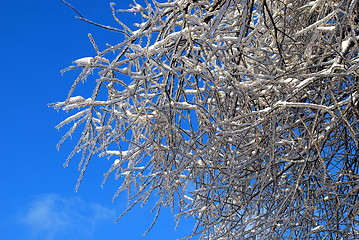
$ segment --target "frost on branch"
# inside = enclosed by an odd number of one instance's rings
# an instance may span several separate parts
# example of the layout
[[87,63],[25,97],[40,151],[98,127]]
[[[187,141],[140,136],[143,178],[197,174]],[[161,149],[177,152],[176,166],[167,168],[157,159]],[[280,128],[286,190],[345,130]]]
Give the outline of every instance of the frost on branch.
[[[358,1],[323,1],[209,0],[178,0],[165,2],[134,2],[128,10],[117,10],[114,2],[110,5],[113,16],[120,29],[98,25],[111,31],[124,33],[125,40],[100,52],[91,34],[90,39],[98,55],[81,59],[65,70],[80,69],[80,73],[71,88],[67,100],[51,105],[73,113],[56,127],[72,125],[59,144],[81,127],[82,134],[65,164],[69,163],[76,153],[81,153],[79,185],[93,154],[111,158],[104,182],[112,175],[120,182],[115,198],[125,190],[129,195],[129,207],[124,214],[138,203],[146,203],[150,197],[157,200],[155,207],[158,213],[162,207],[172,207],[179,218],[192,216],[198,221],[192,236],[197,234],[206,239],[359,239],[358,226],[359,130],[358,71]],[[82,81],[85,85],[95,81],[96,85],[91,96],[77,96],[73,94]],[[126,26],[120,19],[123,12],[137,14],[143,21]]]

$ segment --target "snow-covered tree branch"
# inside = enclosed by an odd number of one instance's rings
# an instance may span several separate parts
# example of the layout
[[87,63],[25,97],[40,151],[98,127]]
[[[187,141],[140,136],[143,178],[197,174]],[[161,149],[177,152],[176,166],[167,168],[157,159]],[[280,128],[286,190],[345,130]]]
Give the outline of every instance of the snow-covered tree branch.
[[[173,0],[152,2],[134,2],[128,10],[118,10],[113,2],[110,7],[117,26],[99,26],[117,34],[123,34],[126,39],[101,51],[93,38],[89,35],[97,55],[75,60],[64,72],[75,69],[81,70],[65,101],[52,104],[54,108],[74,112],[56,127],[70,126],[58,147],[81,126],[82,134],[65,164],[69,163],[77,153],[81,154],[79,166],[80,172],[78,188],[92,156],[109,157],[112,161],[103,181],[114,175],[120,186],[114,197],[127,190],[129,196],[129,211],[136,203],[146,203],[150,197],[157,200],[156,209],[171,207],[176,211],[178,218],[191,216],[198,220],[193,235],[201,235],[202,239],[358,239],[359,148],[359,77],[358,42],[359,1],[311,0]],[[91,96],[75,96],[76,89],[84,80],[97,82]],[[137,14],[142,21],[128,26],[121,21],[122,12]],[[80,19],[92,23],[78,12]]]

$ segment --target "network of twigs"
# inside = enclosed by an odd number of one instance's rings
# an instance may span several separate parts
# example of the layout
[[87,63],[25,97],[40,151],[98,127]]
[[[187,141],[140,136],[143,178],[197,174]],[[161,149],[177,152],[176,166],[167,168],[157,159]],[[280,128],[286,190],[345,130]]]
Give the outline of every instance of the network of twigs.
[[[194,217],[197,221],[193,234],[205,239],[358,239],[359,141],[359,96],[358,19],[359,1],[249,0],[175,0],[164,3],[154,2],[141,5],[135,2],[129,10],[118,10],[111,4],[112,13],[120,28],[97,26],[124,34],[126,40],[99,52],[93,37],[89,37],[98,54],[90,62],[71,66],[65,70],[82,69],[72,88],[66,101],[53,104],[54,108],[82,109],[57,126],[74,123],[59,145],[82,124],[82,135],[66,163],[78,152],[82,152],[80,182],[92,155],[110,156],[114,163],[105,175],[105,180],[113,174],[121,183],[116,196],[123,191],[128,190],[130,205],[124,214],[138,203],[146,203],[150,197],[155,198],[157,215],[162,207],[172,207],[179,217]],[[76,85],[91,77],[91,73],[99,74],[91,98],[74,97]],[[121,22],[121,12],[132,12],[141,17],[142,22],[135,25],[136,29]],[[90,22],[78,12],[80,19]]]

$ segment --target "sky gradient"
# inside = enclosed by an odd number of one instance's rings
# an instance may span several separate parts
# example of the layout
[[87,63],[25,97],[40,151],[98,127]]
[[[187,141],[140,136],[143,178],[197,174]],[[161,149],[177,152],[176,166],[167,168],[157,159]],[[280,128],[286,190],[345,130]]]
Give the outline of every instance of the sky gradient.
[[[90,165],[78,193],[73,192],[78,175],[76,158],[65,170],[62,165],[76,140],[67,141],[58,152],[55,147],[65,130],[58,131],[53,127],[68,116],[63,112],[58,112],[47,106],[49,103],[64,100],[75,76],[78,72],[72,72],[61,75],[59,71],[70,65],[72,61],[81,57],[94,56],[95,52],[86,34],[92,33],[100,48],[104,49],[105,43],[114,44],[122,40],[122,36],[102,30],[81,21],[74,19],[75,13],[59,0],[44,0],[24,1],[0,0],[1,44],[3,53],[1,59],[0,99],[2,105],[0,123],[1,134],[0,143],[1,190],[0,203],[0,238],[15,240],[32,239],[41,240],[74,239],[78,240],[103,239],[118,239],[169,240],[183,237],[191,232],[192,225],[184,220],[177,231],[173,231],[175,224],[170,210],[163,210],[157,224],[146,237],[140,237],[151,223],[154,214],[149,213],[151,205],[143,208],[137,207],[116,224],[112,222],[126,207],[126,195],[121,195],[113,204],[111,199],[119,183],[112,178],[102,190],[100,186],[103,175],[112,163],[105,158],[95,158]],[[117,25],[112,19],[108,1],[92,0],[85,1],[74,0],[69,1],[89,19],[107,25]],[[132,2],[124,0],[116,2],[118,7],[124,8]],[[126,14],[125,22],[136,21]]]

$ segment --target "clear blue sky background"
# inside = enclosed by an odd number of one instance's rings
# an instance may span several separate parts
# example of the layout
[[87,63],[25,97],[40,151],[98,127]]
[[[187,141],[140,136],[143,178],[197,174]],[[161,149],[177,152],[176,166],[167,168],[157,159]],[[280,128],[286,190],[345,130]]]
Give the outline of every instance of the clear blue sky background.
[[[0,145],[0,239],[19,240],[29,239],[44,240],[118,239],[169,240],[185,236],[190,233],[192,227],[190,223],[183,221],[178,230],[173,231],[175,225],[170,211],[163,211],[158,223],[146,237],[141,237],[151,222],[154,215],[149,213],[150,207],[136,208],[115,225],[112,221],[126,208],[126,195],[121,195],[113,204],[110,200],[119,183],[112,179],[106,184],[104,189],[100,188],[102,176],[111,164],[106,158],[94,159],[90,165],[79,193],[75,193],[74,189],[78,175],[76,160],[65,170],[62,164],[75,142],[68,141],[59,153],[55,148],[57,142],[65,132],[55,130],[54,126],[66,117],[65,113],[56,111],[46,106],[49,103],[65,99],[76,72],[61,76],[60,70],[70,65],[73,60],[95,54],[87,36],[91,32],[102,50],[105,43],[115,44],[123,38],[119,35],[107,32],[73,18],[76,14],[59,0],[42,0],[26,1],[0,0],[0,21],[1,27],[0,42],[1,46],[0,69],[0,100],[1,104],[0,123],[1,134]],[[107,25],[117,25],[112,19],[108,1],[98,0],[68,0],[88,18]],[[132,1],[116,1],[118,7],[126,7]],[[135,20],[126,15],[126,21],[130,22]]]

